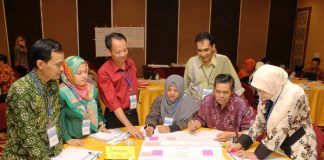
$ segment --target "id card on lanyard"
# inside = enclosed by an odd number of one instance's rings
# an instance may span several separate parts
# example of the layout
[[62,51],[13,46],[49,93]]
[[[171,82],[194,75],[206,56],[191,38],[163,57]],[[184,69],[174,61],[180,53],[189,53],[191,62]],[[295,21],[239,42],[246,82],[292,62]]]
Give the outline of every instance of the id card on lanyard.
[[162,125],[166,126],[170,126],[174,123],[173,122],[174,119],[173,118],[165,117],[164,122],[164,124]]
[[130,102],[130,109],[136,109],[137,105],[137,98],[136,93],[134,96],[133,93],[131,84],[131,80],[121,71],[118,72],[124,77],[124,78],[127,82],[128,85],[130,89],[130,98],[129,96]]
[[32,71],[31,76],[32,74],[32,78],[37,87],[39,92],[44,100],[44,104],[46,104],[46,98],[48,101],[46,111],[48,116],[49,122],[49,124],[47,126],[47,137],[48,135],[49,146],[52,147],[58,144],[59,142],[57,133],[55,124],[51,121],[51,117],[53,113],[52,112],[52,98],[51,91],[49,91],[50,98],[46,97],[45,96],[41,89],[37,80],[36,80],[34,71]]
[[88,119],[84,120],[82,122],[82,134],[85,135],[89,135],[90,133],[90,120]]

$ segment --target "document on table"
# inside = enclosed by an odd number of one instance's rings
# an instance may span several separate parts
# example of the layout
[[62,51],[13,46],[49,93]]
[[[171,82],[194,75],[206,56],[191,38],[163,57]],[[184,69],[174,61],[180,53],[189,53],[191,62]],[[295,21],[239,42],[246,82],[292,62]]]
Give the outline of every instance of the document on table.
[[[244,158],[236,156],[236,152],[232,153],[228,153],[229,157],[230,157],[234,160],[249,160],[251,159],[245,158]],[[290,158],[280,157],[276,157],[272,155],[270,155],[266,158],[264,159],[267,160],[286,160]]]
[[180,145],[184,142],[177,141],[179,143],[173,143],[176,141],[169,142],[162,141],[164,142],[162,142],[153,142],[143,143],[140,154],[139,155],[139,159],[144,160],[162,160],[166,159],[171,160],[189,160],[187,159],[204,160],[215,159],[220,160],[225,159],[225,158],[222,153],[222,147],[218,147],[217,143],[215,146],[209,146],[205,147],[203,142],[198,146],[197,142],[186,142],[185,145]]
[[90,137],[97,139],[102,140],[106,142],[111,145],[114,145],[119,143],[128,138],[131,135],[127,132],[125,132],[119,129],[109,129],[110,133],[98,132],[94,134],[91,134]]
[[56,156],[51,158],[51,160],[90,160],[97,159],[99,157],[102,152],[102,151],[89,150],[87,149],[72,147],[68,147],[70,148],[63,149],[63,150],[60,154]]
[[[210,130],[192,131],[180,131],[169,133],[161,133],[156,129],[155,128],[153,136],[148,138],[153,139],[157,139],[161,141],[171,141],[169,140],[176,141],[209,141],[213,140],[220,131],[214,130]],[[144,128],[142,132],[144,132],[145,133]],[[147,134],[143,134],[145,135]]]
[[156,133],[151,137],[146,137],[144,142],[143,142],[141,150],[139,155],[139,159],[144,160],[160,160],[165,159],[180,160],[195,159],[199,160],[220,159],[226,159],[223,155],[222,151],[224,144],[221,142],[213,141],[213,140],[219,131],[213,130],[202,130],[194,132],[188,131],[181,131],[170,133]]

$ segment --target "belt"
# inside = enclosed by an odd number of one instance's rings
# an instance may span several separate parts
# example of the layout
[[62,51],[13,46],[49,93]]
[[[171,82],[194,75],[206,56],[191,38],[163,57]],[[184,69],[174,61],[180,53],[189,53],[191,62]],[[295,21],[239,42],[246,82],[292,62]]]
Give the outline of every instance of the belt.
[[290,158],[291,154],[291,146],[296,142],[306,133],[303,127],[300,127],[296,132],[289,137],[287,136],[285,140],[283,142],[280,147]]
[[124,113],[128,115],[131,115],[136,113],[136,109],[127,109],[123,111],[125,112]]

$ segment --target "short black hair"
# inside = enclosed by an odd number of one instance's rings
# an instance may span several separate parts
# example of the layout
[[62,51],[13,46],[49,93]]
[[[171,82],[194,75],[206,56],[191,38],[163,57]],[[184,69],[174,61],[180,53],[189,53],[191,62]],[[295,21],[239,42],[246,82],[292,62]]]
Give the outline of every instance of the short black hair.
[[214,45],[216,43],[214,41],[214,37],[208,32],[203,32],[199,33],[196,37],[195,40],[196,44],[198,42],[200,42],[204,40],[208,40],[210,43],[210,45]]
[[235,82],[233,77],[231,75],[227,74],[220,74],[216,76],[214,84],[214,88],[216,88],[216,84],[221,83],[230,83],[231,89],[231,91],[234,91],[234,82]]
[[106,35],[105,40],[105,44],[107,49],[111,50],[112,46],[112,39],[123,40],[125,40],[127,43],[127,40],[125,36],[121,33],[115,32],[110,33],[112,34]]
[[320,58],[316,57],[315,57],[311,60],[317,62],[318,62],[319,65],[320,63]]
[[8,60],[6,55],[2,54],[0,54],[0,61],[3,61],[3,63],[7,63],[7,59]]
[[37,63],[36,65],[37,60],[41,60],[45,62],[48,62],[51,58],[51,53],[54,52],[63,52],[63,49],[60,43],[52,39],[40,39],[34,43],[31,49],[30,68],[30,69],[35,68],[37,67]]

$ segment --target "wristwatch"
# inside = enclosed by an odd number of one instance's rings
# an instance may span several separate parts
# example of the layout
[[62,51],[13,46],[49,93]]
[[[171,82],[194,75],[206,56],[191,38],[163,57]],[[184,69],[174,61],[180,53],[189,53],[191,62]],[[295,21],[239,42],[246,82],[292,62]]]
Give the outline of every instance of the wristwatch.
[[106,125],[102,120],[98,125],[98,130],[101,126],[106,127]]

